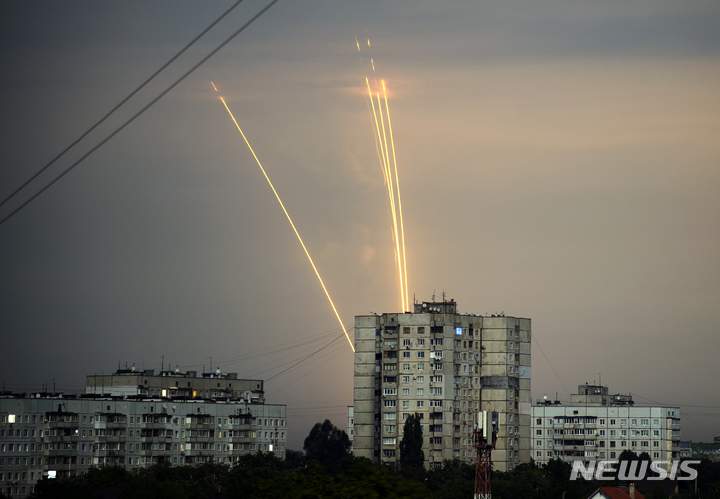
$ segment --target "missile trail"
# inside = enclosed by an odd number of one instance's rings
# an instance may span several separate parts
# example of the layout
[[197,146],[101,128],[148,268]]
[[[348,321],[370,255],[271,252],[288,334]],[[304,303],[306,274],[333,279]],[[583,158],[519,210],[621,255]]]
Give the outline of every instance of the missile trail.
[[405,300],[406,306],[405,310],[409,310],[409,295],[407,277],[407,271],[404,228],[401,199],[400,192],[399,179],[395,152],[393,135],[390,117],[385,81],[382,80],[383,89],[385,101],[387,119],[391,142],[395,175],[395,182],[397,193],[398,205],[398,209],[400,217],[401,242],[402,246],[404,279],[405,287]]
[[[344,325],[325,285],[303,241],[290,216],[262,165],[237,121],[222,96],[219,97],[256,161],[277,199],[300,243],[325,293],[349,344],[354,353],[355,349]],[[216,91],[218,89],[212,84]]]
[[402,260],[400,250],[400,246],[398,226],[397,214],[392,176],[390,165],[389,151],[387,141],[387,136],[382,111],[379,91],[377,94],[378,106],[381,122],[385,147],[386,161],[386,167],[389,180],[390,199],[393,218],[393,228],[396,246],[398,268],[400,288],[401,298],[401,310],[404,311],[406,310],[405,290],[404,286],[402,268]]
[[[397,244],[397,229],[396,212],[395,208],[392,184],[392,178],[390,174],[389,163],[389,159],[383,146],[383,140],[381,132],[381,126],[378,122],[374,101],[367,76],[366,76],[366,84],[368,89],[368,93],[372,107],[383,163],[383,174],[386,181],[391,208],[393,236]],[[401,309],[404,310],[405,302],[403,293],[402,276],[400,272]],[[378,95],[378,112],[380,112],[382,121],[382,109],[380,105],[379,94]],[[397,251],[398,261],[400,267],[399,252],[399,246]],[[383,122],[382,130],[384,134],[384,124]]]
[[[404,230],[404,216],[402,208],[398,168],[386,84],[384,79],[377,80],[374,57],[370,57],[369,66],[366,70],[374,77],[374,85],[371,89],[368,76],[365,77],[370,103],[368,110],[372,107],[371,124],[374,120],[375,128],[374,139],[376,150],[383,174],[384,182],[387,185],[391,216],[391,230],[395,245],[395,253],[398,270],[398,277],[400,292],[401,308],[405,311],[410,310],[406,244]],[[382,85],[384,103],[384,112],[379,89]],[[356,36],[356,46],[360,52],[359,42]],[[370,47],[370,39],[366,38],[368,47]],[[390,157],[392,149],[392,164]],[[373,96],[373,91],[377,92]]]

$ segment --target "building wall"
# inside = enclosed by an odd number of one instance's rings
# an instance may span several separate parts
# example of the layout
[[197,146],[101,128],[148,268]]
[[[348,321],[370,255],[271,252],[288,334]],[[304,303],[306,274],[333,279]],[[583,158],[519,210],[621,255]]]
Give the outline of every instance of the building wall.
[[500,426],[496,448],[492,456],[495,469],[503,471],[530,459],[530,320],[507,317],[486,317],[458,313],[456,302],[417,304],[413,313],[358,316],[355,321],[354,454],[377,462],[390,463],[399,462],[399,445],[405,420],[414,413],[420,414],[424,437],[423,446],[427,467],[433,467],[445,460],[457,458],[469,462],[473,462],[472,432],[477,410],[496,411],[500,412]]
[[646,451],[653,460],[667,461],[679,458],[680,446],[680,411],[678,407],[591,406],[577,406],[540,405],[532,407],[532,458],[541,465],[557,457],[569,462],[575,461],[608,460],[617,459],[624,450],[630,450],[638,454]]
[[130,399],[119,397],[103,397],[63,398],[59,395],[36,397],[0,396],[0,492],[13,496],[30,494],[38,480],[53,471],[59,477],[84,473],[91,466],[110,464],[129,468],[144,467],[163,461],[175,465],[211,462],[232,464],[242,455],[261,451],[274,452],[278,457],[285,458],[287,438],[286,406],[222,400]]
[[86,380],[86,394],[102,395],[107,394],[114,396],[130,396],[137,395],[153,397],[178,397],[214,399],[245,399],[260,403],[264,403],[264,380],[238,379],[236,373],[221,373],[219,369],[213,372],[205,372],[198,376],[196,371],[162,371],[157,374],[152,370],[137,370],[133,369],[121,369],[111,375],[87,375]]

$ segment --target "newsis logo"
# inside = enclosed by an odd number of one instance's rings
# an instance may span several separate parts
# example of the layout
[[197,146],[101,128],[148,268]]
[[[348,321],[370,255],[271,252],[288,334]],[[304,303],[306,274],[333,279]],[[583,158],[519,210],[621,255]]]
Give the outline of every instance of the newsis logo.
[[[587,467],[583,461],[574,461],[570,479],[575,481],[579,475],[588,480],[611,480],[615,479],[615,472],[617,472],[617,478],[621,480],[663,480],[667,478],[674,480],[696,480],[698,472],[691,465],[698,465],[701,461],[655,461],[651,462],[645,461],[589,461]],[[648,470],[658,476],[648,476]],[[668,473],[666,465],[672,465]]]

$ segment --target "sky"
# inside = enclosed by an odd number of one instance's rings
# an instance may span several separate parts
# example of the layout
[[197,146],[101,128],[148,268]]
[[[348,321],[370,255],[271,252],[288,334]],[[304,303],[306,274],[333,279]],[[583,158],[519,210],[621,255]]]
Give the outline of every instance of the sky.
[[[218,97],[222,94],[270,177],[313,258],[346,327],[352,327],[356,315],[400,311],[389,201],[377,152],[365,81],[386,81],[401,186],[410,296],[420,301],[447,294],[463,312],[532,318],[532,397],[568,400],[579,384],[601,382],[613,393],[631,393],[638,403],[681,406],[683,439],[707,441],[720,433],[720,389],[717,384],[720,214],[720,5],[713,1],[426,1],[282,0],[151,108],[0,227],[0,377],[6,390],[37,392],[45,385],[68,392],[82,390],[86,374],[113,372],[119,366],[190,369],[215,368],[266,381],[266,402],[288,404],[289,448],[299,449],[313,424],[327,418],[344,428],[353,385],[352,353],[307,258],[266,181]],[[4,2],[0,5],[0,200],[6,197],[90,127],[234,2],[232,1]],[[120,110],[0,209],[2,219],[112,132],[259,11],[266,2],[246,0]]]

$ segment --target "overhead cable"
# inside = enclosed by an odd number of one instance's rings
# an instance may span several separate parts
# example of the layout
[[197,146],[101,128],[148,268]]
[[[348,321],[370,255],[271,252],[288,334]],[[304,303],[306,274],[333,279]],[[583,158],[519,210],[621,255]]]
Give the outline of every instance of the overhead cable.
[[202,65],[255,21],[279,0],[273,0],[247,22],[184,74],[128,120],[60,174],[44,187],[4,218],[0,222],[0,226],[8,220],[31,202],[71,170],[103,145],[137,118]]

